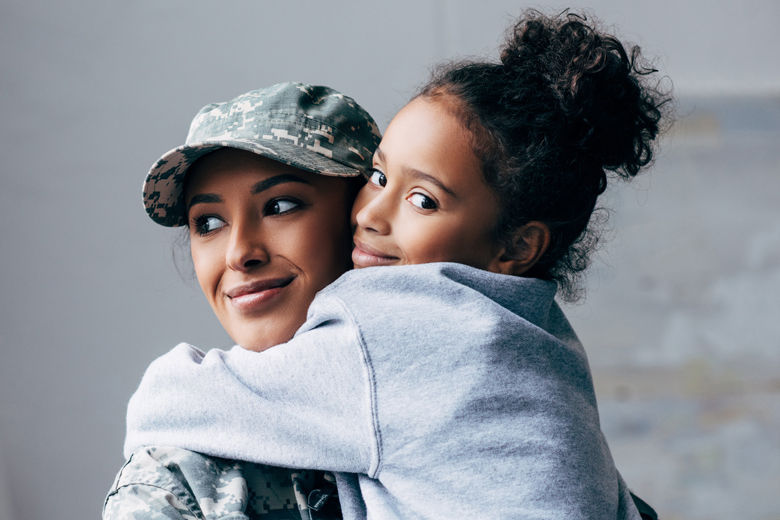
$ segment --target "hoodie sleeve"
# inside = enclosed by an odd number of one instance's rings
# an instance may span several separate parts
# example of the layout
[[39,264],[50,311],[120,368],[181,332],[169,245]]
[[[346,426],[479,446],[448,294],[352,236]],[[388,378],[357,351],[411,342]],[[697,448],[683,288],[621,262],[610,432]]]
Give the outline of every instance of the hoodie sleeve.
[[340,299],[320,299],[311,306],[308,320],[291,341],[259,353],[236,347],[229,351],[212,350],[206,354],[188,344],[181,344],[151,363],[128,406],[127,429],[124,451],[126,458],[142,446],[162,445],[173,446],[214,456],[294,468],[306,468],[355,473],[374,474],[378,465],[380,444],[373,408],[372,374],[365,350],[353,321]]

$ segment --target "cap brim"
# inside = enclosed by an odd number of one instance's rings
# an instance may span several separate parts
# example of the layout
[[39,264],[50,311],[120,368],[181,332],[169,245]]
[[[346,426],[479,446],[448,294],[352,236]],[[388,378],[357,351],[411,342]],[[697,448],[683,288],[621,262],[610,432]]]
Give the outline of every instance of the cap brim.
[[248,151],[303,170],[330,176],[354,177],[363,174],[363,170],[345,165],[324,155],[328,150],[315,151],[295,144],[276,140],[264,140],[260,141],[232,139],[196,142],[173,149],[162,156],[152,167],[146,177],[143,188],[143,196],[146,212],[156,223],[169,227],[186,225],[186,214],[183,198],[183,185],[187,169],[200,157],[218,149],[226,147]]

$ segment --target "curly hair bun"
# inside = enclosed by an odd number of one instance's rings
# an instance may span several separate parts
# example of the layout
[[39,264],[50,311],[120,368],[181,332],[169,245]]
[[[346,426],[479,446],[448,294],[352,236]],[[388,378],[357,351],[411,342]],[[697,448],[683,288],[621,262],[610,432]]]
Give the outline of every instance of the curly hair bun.
[[[569,13],[559,17],[549,17],[530,9],[511,30],[500,57],[510,79],[508,88],[521,92],[528,90],[530,79],[543,94],[552,96],[559,114],[546,113],[544,122],[557,125],[561,135],[560,141],[567,155],[628,176],[634,176],[653,160],[652,142],[658,133],[662,115],[656,97],[640,79],[658,71],[642,62],[639,46],[631,47],[628,52],[617,38],[600,31],[583,16]],[[521,106],[527,106],[527,100],[521,99]]]
[[535,10],[527,10],[510,29],[498,63],[474,61],[453,62],[438,67],[419,95],[445,104],[471,133],[474,153],[482,162],[485,179],[501,199],[501,211],[495,234],[500,245],[511,252],[514,233],[527,222],[543,221],[551,231],[551,244],[526,275],[559,281],[564,300],[575,300],[581,293],[581,277],[597,244],[604,219],[592,218],[598,198],[607,188],[607,171],[612,171],[627,181],[652,162],[656,138],[671,98],[652,83],[656,71],[644,61],[637,46],[625,48],[621,42],[581,16],[567,12],[549,17]]

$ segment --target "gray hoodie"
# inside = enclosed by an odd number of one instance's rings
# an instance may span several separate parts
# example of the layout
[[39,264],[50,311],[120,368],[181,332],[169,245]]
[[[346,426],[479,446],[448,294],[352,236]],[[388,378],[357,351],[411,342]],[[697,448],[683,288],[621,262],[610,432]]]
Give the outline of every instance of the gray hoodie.
[[258,354],[236,347],[229,351],[213,350],[206,354],[184,343],[151,364],[128,407],[125,456],[143,446],[170,445],[215,456],[281,466],[335,471],[345,518],[391,519],[514,518],[531,519],[640,519],[613,461],[600,428],[595,395],[585,352],[556,302],[554,282],[495,274],[457,264],[442,263],[411,266],[371,268],[349,272],[316,296],[305,323],[291,341]]

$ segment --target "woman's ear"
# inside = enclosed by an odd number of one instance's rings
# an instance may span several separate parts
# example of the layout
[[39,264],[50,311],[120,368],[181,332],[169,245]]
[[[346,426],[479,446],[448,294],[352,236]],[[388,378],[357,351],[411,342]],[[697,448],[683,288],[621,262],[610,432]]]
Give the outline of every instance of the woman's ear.
[[541,221],[532,221],[523,225],[514,233],[511,248],[502,248],[491,262],[488,270],[497,273],[519,276],[529,270],[539,259],[544,253],[550,244],[551,236],[548,226]]

